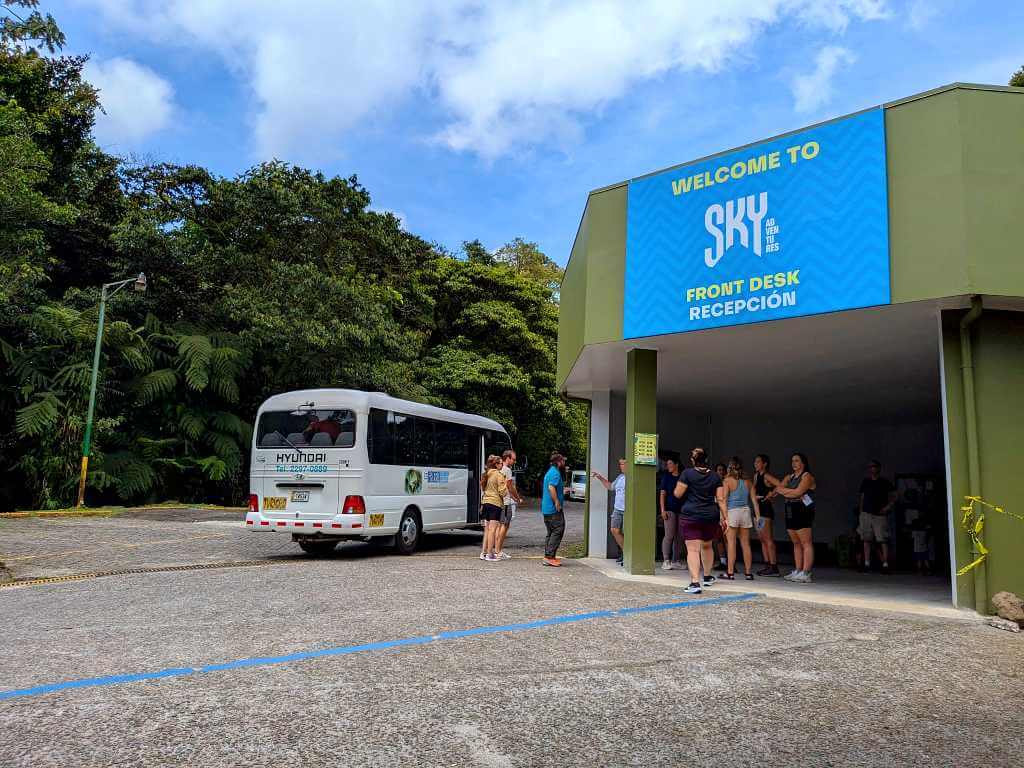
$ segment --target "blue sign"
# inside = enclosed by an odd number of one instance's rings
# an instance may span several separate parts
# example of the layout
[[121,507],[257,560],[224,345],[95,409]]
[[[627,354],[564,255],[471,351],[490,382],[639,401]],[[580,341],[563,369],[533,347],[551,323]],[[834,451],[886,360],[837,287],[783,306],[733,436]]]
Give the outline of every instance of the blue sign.
[[887,304],[890,300],[886,159],[883,109],[877,109],[631,182],[628,191],[624,316],[624,338],[635,338]]

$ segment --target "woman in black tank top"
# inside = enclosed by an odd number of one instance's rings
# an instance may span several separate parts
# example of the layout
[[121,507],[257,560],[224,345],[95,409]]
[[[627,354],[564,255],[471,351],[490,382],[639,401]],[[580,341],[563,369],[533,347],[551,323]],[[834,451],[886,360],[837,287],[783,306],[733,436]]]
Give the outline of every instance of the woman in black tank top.
[[785,514],[787,531],[793,543],[795,567],[793,572],[784,577],[788,580],[800,583],[808,583],[812,581],[812,572],[814,557],[812,530],[815,513],[814,497],[816,488],[816,480],[810,471],[809,462],[803,453],[794,453],[791,458],[792,470],[774,490],[775,494],[782,496],[786,501]]
[[759,504],[761,520],[757,532],[766,566],[756,573],[760,576],[781,576],[777,563],[777,550],[774,538],[774,511],[772,490],[781,482],[769,473],[770,463],[769,457],[764,454],[758,454],[754,461],[754,492]]

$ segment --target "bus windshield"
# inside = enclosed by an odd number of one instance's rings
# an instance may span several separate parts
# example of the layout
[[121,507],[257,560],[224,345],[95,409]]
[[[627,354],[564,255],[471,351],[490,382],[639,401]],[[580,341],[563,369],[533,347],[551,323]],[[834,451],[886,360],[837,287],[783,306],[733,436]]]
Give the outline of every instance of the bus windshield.
[[353,411],[345,409],[300,409],[291,411],[267,411],[261,414],[257,428],[257,447],[264,448],[292,447],[297,448],[352,448],[355,444],[355,431],[356,419]]

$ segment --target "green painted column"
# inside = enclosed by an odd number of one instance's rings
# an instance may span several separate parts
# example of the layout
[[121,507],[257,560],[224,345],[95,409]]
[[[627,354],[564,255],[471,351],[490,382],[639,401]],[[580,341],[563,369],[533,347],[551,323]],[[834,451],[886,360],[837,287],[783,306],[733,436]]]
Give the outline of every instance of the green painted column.
[[624,568],[628,574],[653,574],[655,562],[656,524],[656,482],[657,466],[634,465],[634,434],[639,433],[655,433],[657,429],[657,350],[634,349],[627,352],[626,403],[626,443],[624,453],[627,460],[626,505],[624,528]]

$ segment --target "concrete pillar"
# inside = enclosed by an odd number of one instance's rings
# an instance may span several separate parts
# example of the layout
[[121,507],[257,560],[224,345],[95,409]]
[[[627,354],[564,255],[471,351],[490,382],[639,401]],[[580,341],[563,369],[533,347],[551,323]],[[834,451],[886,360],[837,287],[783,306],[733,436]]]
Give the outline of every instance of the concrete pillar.
[[[605,476],[609,476],[609,460],[610,414],[611,408],[609,391],[592,392],[590,415],[589,469],[600,473]],[[588,508],[588,557],[608,558],[609,496],[604,487],[591,476],[588,480],[587,502]]]
[[656,466],[635,465],[634,460],[634,437],[636,433],[655,433],[657,429],[657,350],[634,349],[627,352],[626,403],[626,439],[624,449],[627,464],[624,564],[626,572],[633,574],[653,574],[655,562],[656,520]]

